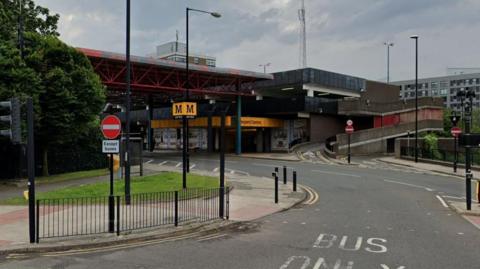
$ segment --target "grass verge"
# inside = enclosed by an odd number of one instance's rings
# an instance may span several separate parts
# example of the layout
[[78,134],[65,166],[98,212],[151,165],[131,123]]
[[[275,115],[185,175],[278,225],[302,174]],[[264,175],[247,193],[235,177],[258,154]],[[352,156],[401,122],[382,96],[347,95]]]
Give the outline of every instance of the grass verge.
[[[181,190],[182,188],[182,174],[174,172],[163,172],[163,173],[141,177],[133,177],[131,183],[131,190],[132,194],[141,193],[148,193]],[[104,197],[109,195],[109,181],[104,182],[68,187],[45,192],[37,192],[36,197],[38,199],[69,198],[84,197]],[[192,174],[188,174],[187,181],[187,188],[217,188],[219,185],[219,180],[214,177],[204,176]],[[0,200],[0,204],[5,205],[26,205],[27,203],[23,196]],[[115,180],[114,189],[114,195],[124,195],[124,180]]]
[[92,170],[73,172],[54,175],[43,177],[37,177],[36,179],[36,183],[53,183],[71,180],[74,180],[86,178],[90,178],[108,175],[109,172],[108,169],[95,169],[97,170]]

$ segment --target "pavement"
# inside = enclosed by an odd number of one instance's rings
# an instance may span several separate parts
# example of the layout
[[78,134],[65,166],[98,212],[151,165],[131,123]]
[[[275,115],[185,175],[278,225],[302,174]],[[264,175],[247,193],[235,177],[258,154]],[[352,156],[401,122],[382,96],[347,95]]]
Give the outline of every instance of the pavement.
[[[174,237],[182,234],[204,232],[217,229],[229,223],[250,221],[282,211],[286,210],[306,199],[307,194],[300,186],[297,192],[292,192],[293,184],[279,184],[279,204],[274,204],[274,182],[272,178],[251,176],[244,173],[238,174],[227,172],[226,177],[226,185],[234,188],[230,194],[230,221],[216,221],[210,222],[205,225],[194,223],[185,226],[150,229],[145,231],[140,230],[118,237],[114,234],[105,234],[81,237],[60,238],[41,240],[39,244],[28,244],[28,206],[0,206],[0,250],[0,254],[14,253],[54,251],[102,246],[152,239]],[[145,164],[144,168],[149,174],[170,171],[180,171],[180,167],[172,166],[161,166],[154,164]],[[219,172],[194,170],[194,173],[219,177]],[[99,178],[78,180],[78,185],[92,182],[98,182]],[[74,182],[58,184],[57,188],[74,185]],[[48,185],[44,184],[46,190],[55,189],[55,184]],[[15,193],[21,193],[24,188],[17,188]],[[10,186],[7,191],[13,192]]]

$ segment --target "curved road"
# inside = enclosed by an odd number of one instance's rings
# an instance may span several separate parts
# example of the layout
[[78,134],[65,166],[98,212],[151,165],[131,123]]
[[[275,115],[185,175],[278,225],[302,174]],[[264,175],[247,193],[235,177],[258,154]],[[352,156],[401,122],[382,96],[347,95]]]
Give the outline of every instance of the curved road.
[[[217,234],[139,247],[71,255],[41,256],[25,257],[21,259],[8,259],[0,263],[1,268],[242,268],[357,269],[389,269],[430,268],[467,269],[480,268],[480,230],[475,226],[443,205],[441,199],[460,199],[464,194],[464,183],[461,179],[378,163],[374,160],[364,160],[362,167],[317,164],[302,162],[284,162],[230,157],[226,161],[227,173],[247,173],[258,176],[270,176],[276,165],[287,165],[298,172],[299,183],[307,185],[316,191],[320,198],[315,204],[299,206],[288,211],[275,214],[234,229],[221,231]],[[213,170],[219,166],[215,156],[194,155],[191,162],[192,170]],[[150,165],[176,165],[180,158],[174,155],[148,161]]]

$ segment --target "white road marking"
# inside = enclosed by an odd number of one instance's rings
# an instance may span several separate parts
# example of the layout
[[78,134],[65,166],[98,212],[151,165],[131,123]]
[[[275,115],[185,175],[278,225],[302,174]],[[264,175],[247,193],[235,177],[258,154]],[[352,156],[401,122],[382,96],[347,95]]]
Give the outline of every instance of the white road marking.
[[448,206],[444,200],[443,201],[443,197],[442,199],[439,195],[436,195],[436,197],[442,204],[445,208],[448,208]]
[[217,172],[219,169],[219,167],[215,167],[212,171],[213,172]]
[[434,191],[433,189],[423,186],[412,184],[396,181],[384,179],[385,182],[393,183],[407,186],[418,188],[424,189],[431,192]]
[[176,166],[174,167],[180,167],[182,164],[182,162],[178,162]]
[[230,174],[234,174],[235,172],[236,171],[232,170],[231,169]]
[[251,165],[255,166],[270,167],[274,167],[272,168],[278,167],[279,169],[281,168],[283,169],[281,165],[274,165],[268,164],[258,163],[254,163]]
[[464,200],[467,198],[463,197],[452,196],[446,195],[441,195],[445,198],[455,199]]
[[145,164],[149,164],[155,160],[151,159],[149,161],[145,162]]
[[304,225],[307,223],[305,222],[300,223],[303,225]]
[[332,172],[317,170],[311,170],[312,172],[316,172],[321,173],[333,175],[346,176],[358,178],[361,178],[361,176],[352,174],[340,173],[336,172]]
[[456,234],[460,235],[464,235],[464,233],[462,232],[460,232]]
[[168,163],[168,161],[164,161],[160,163],[159,164],[159,165],[163,165],[167,163]]
[[305,269],[309,266],[311,261],[309,257],[305,256],[290,256],[287,261],[279,268],[282,269],[287,269],[292,262],[297,259],[300,259],[305,260],[300,268],[301,269]]
[[196,167],[196,164],[192,164],[189,169],[191,170],[192,169]]
[[[219,160],[217,159],[213,159],[199,158],[195,158],[195,160],[207,161],[214,162],[219,162]],[[225,163],[239,163],[236,161],[225,161]]]

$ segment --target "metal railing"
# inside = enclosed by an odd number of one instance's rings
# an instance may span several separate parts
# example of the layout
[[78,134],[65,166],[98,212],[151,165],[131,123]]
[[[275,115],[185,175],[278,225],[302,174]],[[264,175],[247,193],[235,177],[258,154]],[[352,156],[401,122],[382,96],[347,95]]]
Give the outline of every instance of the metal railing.
[[[438,149],[432,149],[418,148],[418,157],[424,159],[432,160],[449,162],[453,162],[455,157],[455,153],[454,151]],[[414,157],[415,155],[415,147],[401,147],[401,156]],[[472,164],[476,165],[480,165],[480,151],[472,151]],[[465,164],[465,151],[457,151],[458,161],[459,164]]]
[[[130,195],[131,205],[126,205],[124,196],[114,196],[111,207],[114,213],[109,220],[109,197],[56,198],[52,199],[36,199],[36,241],[48,238],[90,235],[116,232],[118,236],[121,232],[170,225],[176,226],[186,224],[206,222],[221,218],[229,219],[229,186],[224,191],[220,188],[208,189],[188,189],[177,191],[134,194]],[[219,203],[223,200],[225,204],[222,208]],[[222,193],[224,199],[219,199]]]

